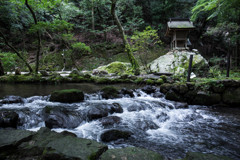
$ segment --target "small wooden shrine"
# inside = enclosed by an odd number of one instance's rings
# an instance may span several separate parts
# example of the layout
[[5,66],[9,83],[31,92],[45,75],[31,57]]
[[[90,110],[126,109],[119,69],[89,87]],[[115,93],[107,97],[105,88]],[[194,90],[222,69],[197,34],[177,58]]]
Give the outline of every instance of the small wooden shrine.
[[187,45],[188,43],[188,32],[196,28],[194,27],[193,23],[189,20],[191,19],[185,18],[170,18],[169,22],[167,24],[167,29],[166,36],[170,36],[171,38],[171,45],[170,43],[171,49],[188,49]]

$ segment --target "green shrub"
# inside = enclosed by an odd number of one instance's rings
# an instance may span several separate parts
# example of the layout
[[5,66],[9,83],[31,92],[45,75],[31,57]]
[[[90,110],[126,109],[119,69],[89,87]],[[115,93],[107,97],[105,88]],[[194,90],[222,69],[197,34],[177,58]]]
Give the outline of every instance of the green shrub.
[[86,54],[91,53],[91,48],[84,43],[80,42],[77,42],[71,45],[71,46],[73,50],[73,52],[76,57],[77,58],[81,58],[82,55]]
[[0,52],[0,58],[2,62],[3,67],[5,71],[12,71],[16,68],[14,67],[18,67],[22,68],[23,66],[22,62],[21,61],[18,56],[14,53],[8,52]]

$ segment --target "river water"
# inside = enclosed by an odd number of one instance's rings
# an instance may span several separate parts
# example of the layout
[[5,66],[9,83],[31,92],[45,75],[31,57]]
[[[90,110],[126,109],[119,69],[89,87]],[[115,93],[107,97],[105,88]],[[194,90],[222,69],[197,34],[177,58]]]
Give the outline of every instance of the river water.
[[[107,130],[114,128],[114,129],[127,130],[132,132],[133,134],[129,139],[125,140],[122,139],[106,143],[111,148],[117,148],[129,146],[134,146],[141,147],[155,151],[163,155],[169,159],[175,159],[182,158],[190,151],[194,152],[211,153],[219,155],[224,155],[236,159],[240,159],[240,109],[234,108],[215,108],[203,106],[190,105],[186,108],[177,107],[175,102],[169,101],[164,98],[155,98],[151,95],[145,93],[140,89],[135,89],[134,97],[125,97],[117,99],[112,99],[106,100],[101,98],[97,91],[103,86],[87,84],[80,85],[74,84],[56,86],[52,85],[45,86],[37,85],[9,85],[1,84],[1,93],[0,97],[7,95],[18,95],[24,97],[24,103],[6,104],[0,106],[0,110],[13,110],[19,114],[21,122],[17,128],[36,131],[41,127],[45,127],[44,118],[42,113],[45,106],[62,107],[70,113],[79,113],[79,116],[92,106],[102,104],[109,104],[118,103],[123,109],[123,113],[118,113],[108,114],[108,117],[113,116],[120,117],[121,121],[119,123],[108,126],[102,126],[101,119],[91,120],[85,119],[81,117],[81,120],[77,126],[73,128],[64,127],[51,129],[58,132],[68,131],[76,134],[78,137],[92,139],[101,142],[101,134]],[[49,102],[49,95],[52,90],[62,89],[77,88],[84,90],[86,94],[84,102],[78,103],[66,104],[54,102]],[[75,121],[76,117],[69,116],[69,123]],[[136,88],[140,86],[129,85],[124,87],[131,88]],[[124,85],[117,87],[122,88]]]

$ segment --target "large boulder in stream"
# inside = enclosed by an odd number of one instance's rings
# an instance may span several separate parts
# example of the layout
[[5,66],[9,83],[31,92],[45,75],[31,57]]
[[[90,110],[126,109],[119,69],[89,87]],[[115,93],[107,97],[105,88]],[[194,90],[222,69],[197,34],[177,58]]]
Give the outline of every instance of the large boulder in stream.
[[99,159],[100,155],[108,149],[107,146],[92,140],[85,139],[79,138],[69,135],[62,135],[64,134],[54,132],[49,129],[45,128],[41,128],[38,132],[34,133],[29,131],[11,130],[0,130],[0,159],[42,159],[47,160],[47,159],[51,160],[56,159],[63,160],[94,160]]
[[84,119],[82,114],[76,111],[59,106],[46,106],[43,110],[44,122],[45,120],[45,126],[51,129],[54,128],[75,128],[80,125],[80,124]]
[[115,116],[110,116],[106,117],[103,117],[103,118],[99,120],[104,127],[108,127],[111,126],[111,127],[120,123],[122,119],[122,118]]
[[6,128],[8,127],[17,128],[17,124],[18,124],[19,117],[17,113],[13,111],[0,111],[0,128]]
[[185,50],[174,50],[169,52],[165,55],[161,56],[160,57],[149,64],[150,69],[152,72],[163,73],[182,74],[187,71],[189,62],[190,55],[194,55],[193,58],[193,67],[192,71],[198,76],[202,76],[207,70],[205,69],[208,68],[208,64],[206,60],[199,54]]
[[55,102],[72,103],[76,102],[80,102],[84,100],[84,93],[82,91],[75,89],[65,89],[67,90],[63,90],[55,91],[53,92],[50,97],[50,101]]
[[155,152],[140,148],[134,147],[126,147],[128,148],[116,149],[110,149],[105,152],[101,157],[102,160],[164,160],[164,157],[159,154]]
[[101,134],[101,136],[100,136],[102,141],[104,142],[108,142],[120,139],[128,139],[132,134],[133,133],[129,131],[125,131],[116,129],[111,129],[109,130],[108,130]]
[[110,114],[117,113],[123,113],[123,110],[119,103],[107,104],[101,103],[97,103],[95,104],[91,104],[88,109],[87,114],[88,119],[91,120],[97,119],[108,116],[109,112]]
[[104,87],[101,91],[102,98],[107,99],[120,98],[119,92],[116,88],[111,86],[106,86],[108,87]]
[[11,95],[9,96],[4,97],[4,99],[0,100],[0,104],[9,104],[20,103],[24,103],[24,101],[22,97],[18,96]]

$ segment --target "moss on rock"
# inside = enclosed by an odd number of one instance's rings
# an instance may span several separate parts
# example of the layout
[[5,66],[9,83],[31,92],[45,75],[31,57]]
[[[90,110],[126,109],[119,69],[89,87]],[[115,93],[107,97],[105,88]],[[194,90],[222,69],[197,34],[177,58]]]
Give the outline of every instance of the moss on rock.
[[66,90],[61,90],[53,92],[50,97],[50,101],[57,102],[69,103],[76,102],[80,102],[84,100],[84,95],[82,91],[75,89],[68,89]]
[[109,73],[114,73],[119,75],[128,74],[133,74],[131,64],[129,63],[127,63],[116,61],[117,62],[113,62],[105,66],[101,66],[96,69],[101,70],[105,70]]
[[106,86],[108,87],[104,87],[101,91],[102,93],[102,97],[108,99],[114,98],[118,98],[119,94],[118,96],[119,92],[118,91],[115,87],[110,86]]

